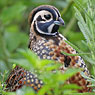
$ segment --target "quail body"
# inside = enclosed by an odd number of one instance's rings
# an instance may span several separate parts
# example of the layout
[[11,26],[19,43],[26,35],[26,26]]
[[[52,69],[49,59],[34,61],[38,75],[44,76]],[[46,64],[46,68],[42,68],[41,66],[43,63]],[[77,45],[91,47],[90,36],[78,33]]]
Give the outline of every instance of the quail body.
[[[73,49],[70,45],[66,43],[66,38],[58,32],[59,28],[59,26],[63,26],[64,24],[64,22],[58,10],[58,9],[53,6],[49,5],[42,5],[32,10],[32,11],[29,16],[30,32],[30,39],[28,48],[34,52],[40,59],[46,59],[53,60],[62,64],[61,68],[60,66],[60,71],[64,72],[63,73],[69,68],[83,68],[83,71],[82,71],[86,76],[90,76],[89,72],[85,63],[81,57],[79,56],[68,56],[61,52],[63,51],[70,54],[75,54],[77,53],[75,49]],[[6,81],[7,85],[6,87],[8,90],[9,91],[15,91],[24,85],[30,86],[35,89],[34,90],[38,91],[42,86],[43,84],[41,80],[40,80],[34,75],[30,72],[24,69],[17,66],[16,67],[11,73],[9,76],[8,80]],[[78,73],[67,80],[67,83],[74,83],[82,87],[83,88],[77,91],[80,92],[91,92],[91,88],[89,87],[87,87],[90,83],[85,80],[81,75],[79,71]],[[36,82],[35,80],[37,80],[37,84]]]

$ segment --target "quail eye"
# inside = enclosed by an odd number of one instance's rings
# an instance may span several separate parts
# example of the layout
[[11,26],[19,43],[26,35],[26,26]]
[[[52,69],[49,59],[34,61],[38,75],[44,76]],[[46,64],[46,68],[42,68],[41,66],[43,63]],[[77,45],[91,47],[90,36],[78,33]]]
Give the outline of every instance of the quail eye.
[[51,16],[49,13],[48,15],[44,15],[44,16],[48,21],[51,17]]

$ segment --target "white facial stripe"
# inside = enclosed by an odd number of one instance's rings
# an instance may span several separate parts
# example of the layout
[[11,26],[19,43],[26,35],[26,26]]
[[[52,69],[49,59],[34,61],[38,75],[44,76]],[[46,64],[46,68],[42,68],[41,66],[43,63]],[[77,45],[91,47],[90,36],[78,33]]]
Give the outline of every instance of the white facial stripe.
[[53,9],[55,11],[56,17],[56,21],[58,18],[58,13]]
[[63,38],[63,40],[67,40],[62,34],[58,34],[61,35],[59,36]]
[[43,21],[46,22],[52,21],[50,20],[53,18],[50,12],[45,10],[44,10],[37,12],[34,17],[33,22],[37,20],[35,19],[37,19],[39,15],[43,18],[41,19],[45,19],[44,16],[45,15],[50,14],[51,15],[51,19],[47,20],[49,21]]
[[54,23],[52,24],[48,27],[48,32],[51,33],[52,29],[53,29]]

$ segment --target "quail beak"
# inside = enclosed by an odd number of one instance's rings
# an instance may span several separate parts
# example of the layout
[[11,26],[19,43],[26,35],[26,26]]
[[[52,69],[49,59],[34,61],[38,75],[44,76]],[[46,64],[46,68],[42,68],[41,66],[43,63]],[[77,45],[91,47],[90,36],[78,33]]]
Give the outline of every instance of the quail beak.
[[64,25],[64,22],[62,18],[60,16],[59,19],[56,21],[54,21],[54,24],[59,25]]

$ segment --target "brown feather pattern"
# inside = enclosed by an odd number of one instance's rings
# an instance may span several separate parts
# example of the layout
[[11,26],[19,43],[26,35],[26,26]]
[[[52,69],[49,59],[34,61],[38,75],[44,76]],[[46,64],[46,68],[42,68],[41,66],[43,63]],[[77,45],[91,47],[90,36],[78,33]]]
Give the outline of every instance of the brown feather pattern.
[[[60,63],[63,65],[60,68],[60,72],[61,70],[64,75],[64,72],[69,68],[83,68],[83,71],[85,75],[90,76],[89,72],[86,65],[85,64],[83,60],[80,56],[68,56],[62,53],[62,51],[72,54],[76,54],[76,52],[70,45],[65,42],[66,40],[59,32],[58,35],[52,36],[42,36],[35,33],[33,24],[31,24],[35,15],[39,10],[41,8],[49,8],[54,10],[59,14],[58,10],[55,7],[47,5],[43,5],[43,6],[38,7],[33,10],[30,14],[29,18],[30,30],[30,35],[29,48],[37,54],[40,59],[44,59],[55,60],[55,61]],[[42,81],[38,79],[35,75],[28,71],[24,69],[17,66],[16,67],[11,73],[9,76],[7,82],[6,80],[7,85],[6,87],[6,91],[15,91],[20,88],[24,85],[32,87],[35,91],[37,91],[42,87],[43,83]],[[80,72],[79,72],[66,81],[67,84],[74,83],[82,87],[83,88],[77,91],[79,92],[91,92],[92,89],[90,87],[86,87],[91,84],[85,79],[81,76]]]

